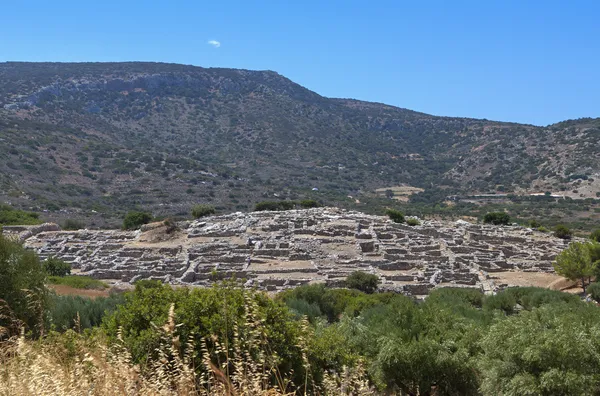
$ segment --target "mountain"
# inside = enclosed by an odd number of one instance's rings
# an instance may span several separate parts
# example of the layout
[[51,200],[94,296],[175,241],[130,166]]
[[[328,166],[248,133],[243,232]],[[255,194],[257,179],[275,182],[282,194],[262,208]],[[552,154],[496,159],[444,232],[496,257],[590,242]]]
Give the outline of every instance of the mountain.
[[14,204],[48,210],[93,210],[106,213],[140,207],[167,214],[187,214],[192,203],[209,202],[228,210],[247,210],[258,200],[310,196],[316,188],[324,201],[350,196],[357,197],[395,186],[410,186],[425,189],[421,196],[436,200],[450,194],[476,194],[499,190],[519,194],[548,191],[565,193],[575,198],[595,197],[600,188],[600,119],[580,119],[543,127],[465,118],[439,117],[378,103],[323,97],[272,71],[256,71],[141,62],[115,63],[32,63],[10,62],[0,64],[0,199]]

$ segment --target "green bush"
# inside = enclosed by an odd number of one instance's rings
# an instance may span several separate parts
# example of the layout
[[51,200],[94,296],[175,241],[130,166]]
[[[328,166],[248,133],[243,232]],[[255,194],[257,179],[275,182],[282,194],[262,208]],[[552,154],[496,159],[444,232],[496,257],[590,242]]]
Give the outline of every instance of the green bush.
[[51,276],[62,277],[70,274],[71,270],[71,265],[68,263],[52,256],[46,259],[43,263],[43,267],[47,274]]
[[365,293],[370,294],[374,293],[377,289],[379,281],[379,277],[376,275],[367,273],[360,271],[355,271],[346,278],[345,283],[346,287],[353,289],[359,290]]
[[[5,327],[8,331],[9,335],[19,331],[20,322],[25,325],[26,329],[36,335],[40,333],[43,325],[42,319],[48,305],[48,294],[45,286],[46,274],[37,255],[33,252],[24,248],[22,244],[6,237],[0,233],[0,328]],[[4,334],[0,334],[1,339]]]
[[490,212],[486,214],[485,213],[483,220],[483,222],[487,224],[500,225],[509,225],[510,223],[510,217],[507,213],[503,212]]
[[542,225],[538,220],[532,219],[534,220],[530,220],[528,224],[530,228],[535,229],[537,229],[543,226]]
[[[153,355],[161,341],[161,332],[155,325],[167,322],[170,307],[173,303],[178,336],[180,340],[192,340],[197,352],[205,346],[211,353],[211,357],[216,361],[222,358],[211,339],[218,339],[221,345],[233,345],[233,337],[245,340],[249,331],[258,331],[261,335],[261,339],[278,358],[280,372],[288,372],[293,369],[294,373],[302,378],[303,369],[301,352],[298,347],[301,323],[293,319],[293,315],[282,303],[262,292],[252,291],[226,284],[222,284],[209,288],[176,288],[153,281],[136,283],[134,291],[125,294],[125,303],[118,306],[114,313],[104,318],[102,325],[112,341],[121,333],[124,343],[132,353],[134,361],[139,362],[145,361],[146,357]],[[205,367],[201,361],[196,361],[196,367]],[[200,356],[200,353],[192,353],[191,356]],[[253,322],[247,323],[249,316]]]
[[420,223],[418,219],[414,218],[410,218],[406,220],[406,224],[410,226],[416,226],[420,225]]
[[66,276],[48,276],[48,284],[63,285],[78,289],[104,289],[108,287],[108,285],[101,281],[87,276],[73,275]]
[[15,209],[8,205],[0,204],[0,225],[33,225],[43,223],[40,219],[38,214],[33,212],[26,212],[21,210]]
[[146,212],[132,211],[127,214],[124,219],[123,224],[123,229],[128,230],[138,229],[139,227],[152,221],[152,215]]
[[316,208],[322,206],[316,200],[308,199],[307,199],[299,202],[299,205],[303,208]]
[[586,292],[590,295],[593,300],[597,302],[600,302],[600,282],[595,282],[590,284],[587,288]]
[[215,207],[211,205],[203,204],[197,204],[199,205],[195,205],[192,209],[192,216],[197,219],[203,217],[211,215],[216,213]]
[[78,220],[72,219],[66,219],[63,223],[61,227],[64,230],[77,230],[84,229],[86,225],[82,222]]
[[565,239],[571,239],[571,238],[573,234],[571,230],[567,227],[564,225],[560,224],[555,227],[553,231],[553,235],[558,238]]
[[593,231],[590,236],[590,239],[596,241],[596,242],[600,242],[600,229],[596,229],[598,230]]
[[404,215],[402,212],[394,209],[389,209],[385,212],[391,220],[395,223],[404,223],[405,220]]

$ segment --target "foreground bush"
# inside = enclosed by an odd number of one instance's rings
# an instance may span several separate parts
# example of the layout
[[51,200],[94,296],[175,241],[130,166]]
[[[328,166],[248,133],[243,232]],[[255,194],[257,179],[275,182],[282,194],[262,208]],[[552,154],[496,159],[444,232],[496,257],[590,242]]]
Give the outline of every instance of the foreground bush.
[[3,236],[0,232],[0,330],[4,328],[6,332],[0,331],[0,340],[7,334],[14,334],[21,326],[37,335],[43,334],[43,318],[48,306],[48,294],[45,286],[46,274],[39,259],[35,253],[25,249],[20,243]]
[[[290,373],[278,371],[279,358],[265,341],[269,338],[268,330],[262,326],[258,306],[251,302],[246,308],[244,320],[241,327],[249,331],[236,331],[230,343],[216,337],[204,338],[196,346],[191,339],[181,339],[175,308],[171,305],[164,326],[155,328],[159,340],[155,359],[147,361],[143,366],[133,363],[134,358],[130,355],[120,337],[110,346],[103,337],[84,337],[72,331],[61,334],[52,333],[44,342],[33,343],[21,338],[4,345],[0,359],[0,389],[9,394],[28,396],[73,394],[98,396],[113,395],[203,395],[208,396],[255,395],[276,396],[280,395],[307,394],[311,391],[308,377],[299,387],[293,384]],[[360,366],[340,374],[324,374],[322,389],[312,388],[315,393],[335,395],[374,394]],[[306,345],[301,338],[299,347],[307,357]],[[212,359],[215,354],[221,355],[220,361]],[[304,358],[304,366],[309,367],[308,361]]]
[[[111,340],[116,341],[120,333],[135,362],[141,362],[148,358],[157,358],[154,352],[160,344],[160,334],[152,324],[165,322],[168,318],[170,305],[174,303],[175,309],[174,313],[179,320],[178,334],[182,340],[191,340],[196,348],[194,354],[199,357],[204,342],[215,359],[221,359],[226,351],[218,352],[216,344],[210,341],[210,337],[216,337],[226,345],[234,345],[234,338],[251,330],[245,323],[249,307],[253,309],[252,314],[262,323],[261,331],[265,332],[263,340],[280,359],[277,367],[282,373],[292,370],[299,376],[303,372],[302,357],[298,346],[301,327],[284,305],[275,301],[264,293],[247,291],[232,285],[222,285],[209,288],[172,288],[159,282],[143,281],[137,283],[134,291],[125,295],[125,303],[119,306],[113,314],[105,319],[103,326]],[[195,363],[200,366],[202,362],[196,359]]]

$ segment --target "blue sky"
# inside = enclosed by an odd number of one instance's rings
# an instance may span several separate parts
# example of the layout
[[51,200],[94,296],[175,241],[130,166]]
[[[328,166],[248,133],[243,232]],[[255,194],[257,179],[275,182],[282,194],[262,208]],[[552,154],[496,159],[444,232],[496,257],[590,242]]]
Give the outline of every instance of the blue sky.
[[[325,1],[199,1],[133,1],[17,0],[2,2],[0,30],[0,60],[47,61],[158,61],[220,67],[273,70],[325,96],[354,98],[385,103],[437,115],[461,116],[544,125],[572,118],[600,116],[600,0],[445,1]],[[220,47],[209,44],[210,40],[219,41]]]

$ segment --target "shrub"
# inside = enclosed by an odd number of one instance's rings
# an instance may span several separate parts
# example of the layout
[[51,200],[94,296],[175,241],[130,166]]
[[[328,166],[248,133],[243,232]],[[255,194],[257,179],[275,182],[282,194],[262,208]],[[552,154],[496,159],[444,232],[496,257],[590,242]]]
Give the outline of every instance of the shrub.
[[192,215],[195,219],[211,215],[216,213],[214,206],[205,204],[197,204],[199,205],[195,205],[192,209]]
[[405,220],[404,215],[402,212],[394,209],[389,209],[385,212],[391,220],[396,223],[404,223]]
[[599,282],[595,282],[590,284],[587,288],[587,293],[592,296],[591,297],[593,300],[600,303],[600,284]]
[[598,230],[593,231],[590,236],[590,239],[597,242],[600,242],[600,229],[596,229]]
[[123,229],[128,230],[138,229],[141,225],[149,223],[152,219],[152,215],[146,212],[132,211],[127,214],[124,219],[123,224]]
[[70,274],[71,270],[71,265],[68,263],[52,256],[48,258],[43,262],[43,267],[47,274],[51,276],[63,277]]
[[510,223],[510,217],[507,213],[503,212],[490,212],[484,215],[483,222],[487,224],[500,225],[509,225]]
[[[244,340],[257,331],[261,334],[261,343],[268,344],[272,352],[277,354],[280,372],[289,372],[291,368],[299,376],[303,371],[300,352],[297,347],[300,328],[300,322],[292,320],[293,317],[285,305],[262,292],[250,291],[224,284],[209,288],[175,288],[155,282],[136,283],[134,291],[125,295],[125,303],[118,306],[115,312],[103,320],[103,326],[111,340],[116,340],[120,333],[124,343],[132,353],[135,362],[145,361],[147,357],[157,357],[155,352],[161,343],[160,327],[153,325],[166,322],[170,315],[170,307],[174,304],[174,314],[178,323],[177,334],[181,340],[192,341],[196,351],[188,351],[196,360],[197,367],[203,367],[204,360],[199,360],[203,350],[211,351],[211,358],[217,360],[224,357],[214,340],[218,339],[224,345],[235,345],[235,340]],[[251,314],[256,322],[248,325],[245,321]]]
[[565,239],[571,239],[573,233],[572,232],[569,228],[561,224],[558,224],[554,229],[553,235],[558,238]]
[[67,219],[63,222],[62,229],[65,230],[75,230],[84,229],[86,225],[82,222],[74,219]]
[[368,294],[374,293],[377,289],[379,281],[379,277],[373,274],[369,274],[361,271],[355,271],[346,278],[345,283],[346,287],[353,289],[359,290]]
[[416,226],[420,225],[420,223],[418,219],[414,218],[410,218],[406,220],[406,224],[410,226]]
[[[6,328],[9,335],[14,332],[18,332],[21,322],[36,335],[43,333],[43,314],[46,309],[48,301],[48,294],[45,285],[46,276],[38,257],[34,252],[25,249],[20,243],[6,237],[0,233],[0,329]],[[0,339],[4,335],[0,331]]]
[[299,202],[299,205],[303,208],[316,208],[321,206],[316,200],[308,199],[307,200],[303,200]]
[[15,209],[8,205],[0,204],[0,225],[30,225],[39,224],[42,222],[39,218],[39,214],[32,212],[27,212]]
[[530,228],[534,229],[538,229],[543,226],[542,225],[540,222],[534,219],[532,220],[530,220],[528,224]]

